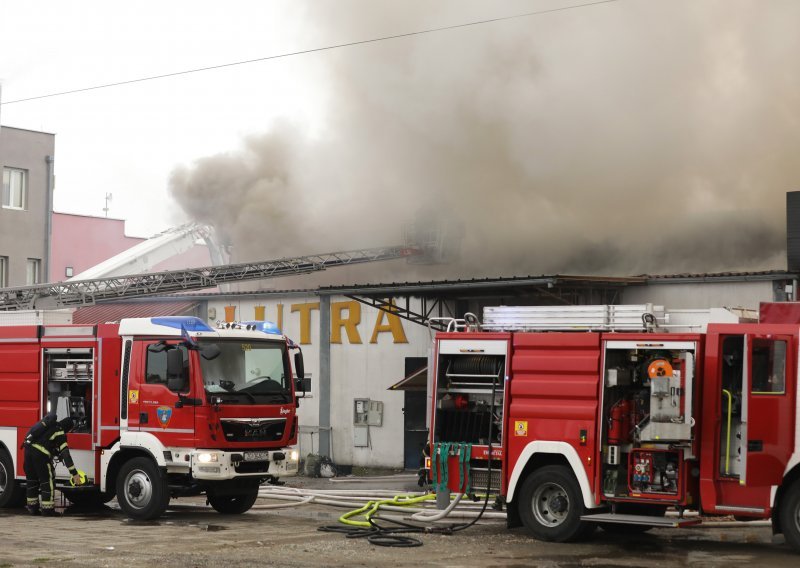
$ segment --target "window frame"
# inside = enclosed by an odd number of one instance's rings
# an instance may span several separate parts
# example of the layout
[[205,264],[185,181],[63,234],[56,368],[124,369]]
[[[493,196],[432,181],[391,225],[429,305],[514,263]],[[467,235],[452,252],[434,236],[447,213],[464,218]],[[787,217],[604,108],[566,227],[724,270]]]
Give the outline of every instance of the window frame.
[[9,277],[9,256],[0,256],[0,288],[8,287]]
[[[769,338],[757,337],[753,339],[750,356],[751,375],[750,382],[750,393],[757,396],[774,395],[786,395],[787,364],[789,345],[789,341],[783,337],[773,338]],[[768,367],[766,368],[767,374],[766,381],[762,376],[756,377],[757,372],[763,370],[756,367],[756,360],[755,353],[757,346],[762,348],[769,345],[769,352]],[[776,377],[776,372],[775,363],[780,363],[781,368],[780,381],[781,390],[763,390],[763,386],[770,384],[769,377]],[[783,345],[782,352],[776,349],[778,343]]]
[[[20,168],[3,167],[3,185],[2,208],[7,209],[21,211],[27,211],[28,203],[27,195],[28,177],[28,170]],[[19,195],[20,206],[14,205],[14,200],[15,189],[12,185],[12,174],[18,173],[21,180],[21,187],[17,188]],[[8,203],[6,203],[6,194],[8,197]]]
[[[151,345],[158,345],[158,342],[146,342],[145,347],[144,376],[143,384],[151,386],[162,386],[171,392],[180,393],[187,392],[190,388],[190,372],[189,368],[191,358],[189,350],[185,345],[179,344],[168,344],[166,348],[162,351],[153,352],[148,349]],[[184,367],[183,380],[184,378],[184,388],[175,390],[168,387],[168,378],[166,375],[166,354],[169,349],[177,349],[181,350],[183,355]],[[150,375],[151,365],[156,363],[156,359],[160,359],[163,355],[163,367],[164,373],[163,377],[159,376],[164,380],[152,380]],[[158,361],[159,368],[162,361]]]
[[[41,275],[42,264],[41,259],[33,258],[27,258],[26,265],[26,285],[34,285],[38,284],[42,282]],[[32,273],[30,269],[33,269],[33,278],[31,278]]]

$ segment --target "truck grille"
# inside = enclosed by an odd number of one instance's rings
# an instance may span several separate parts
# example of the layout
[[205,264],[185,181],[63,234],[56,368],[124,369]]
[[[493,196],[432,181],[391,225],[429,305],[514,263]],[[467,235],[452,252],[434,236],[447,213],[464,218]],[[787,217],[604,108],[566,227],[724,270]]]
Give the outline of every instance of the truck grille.
[[276,441],[283,438],[286,423],[286,419],[274,418],[276,419],[232,420],[221,420],[222,428],[226,441],[235,442],[261,442]]

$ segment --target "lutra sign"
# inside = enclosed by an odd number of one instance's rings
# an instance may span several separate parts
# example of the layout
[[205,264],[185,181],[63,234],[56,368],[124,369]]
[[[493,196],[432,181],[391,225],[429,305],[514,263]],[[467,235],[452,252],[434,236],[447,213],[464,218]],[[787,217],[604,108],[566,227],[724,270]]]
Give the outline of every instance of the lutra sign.
[[[356,301],[331,302],[330,306],[331,336],[331,344],[341,344],[345,335],[349,344],[363,344],[362,337],[359,330],[362,326],[362,305]],[[408,343],[401,319],[396,315],[377,309],[377,315],[371,327],[371,333],[369,343],[374,344],[378,342],[379,335],[383,333],[390,333],[395,344]],[[320,302],[306,302],[289,305],[291,314],[297,314],[300,326],[300,345],[311,345],[311,323],[312,313],[320,309]],[[280,329],[284,330],[284,319],[285,305],[280,303],[275,305],[274,317],[267,317],[265,306],[255,306],[253,319],[260,320],[265,319],[274,321]],[[225,306],[225,321],[250,320],[249,314],[236,314],[236,306]]]

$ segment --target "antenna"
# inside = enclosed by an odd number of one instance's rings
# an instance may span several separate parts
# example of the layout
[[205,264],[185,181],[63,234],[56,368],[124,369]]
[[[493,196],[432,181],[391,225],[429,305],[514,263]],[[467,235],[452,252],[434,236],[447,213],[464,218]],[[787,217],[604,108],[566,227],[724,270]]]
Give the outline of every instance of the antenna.
[[104,206],[103,210],[105,213],[105,217],[108,217],[109,205],[108,205],[110,201],[111,201],[113,196],[112,193],[106,193],[105,196],[105,208]]

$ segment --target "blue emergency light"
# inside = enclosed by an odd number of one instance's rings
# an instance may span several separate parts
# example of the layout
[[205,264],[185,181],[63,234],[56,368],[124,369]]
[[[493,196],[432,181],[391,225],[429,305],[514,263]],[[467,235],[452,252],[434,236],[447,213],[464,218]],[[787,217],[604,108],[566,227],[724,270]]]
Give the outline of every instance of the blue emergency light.
[[275,334],[281,335],[281,331],[277,324],[273,322],[269,321],[241,321],[240,324],[244,326],[250,326],[254,330],[260,331],[264,333]]
[[150,318],[152,324],[193,332],[209,332],[213,330],[208,324],[198,317],[188,316],[166,316],[162,317],[158,317]]

